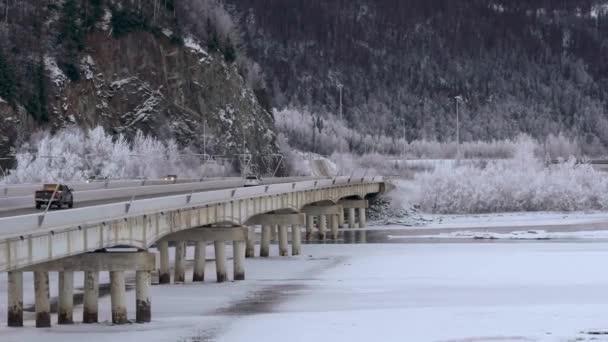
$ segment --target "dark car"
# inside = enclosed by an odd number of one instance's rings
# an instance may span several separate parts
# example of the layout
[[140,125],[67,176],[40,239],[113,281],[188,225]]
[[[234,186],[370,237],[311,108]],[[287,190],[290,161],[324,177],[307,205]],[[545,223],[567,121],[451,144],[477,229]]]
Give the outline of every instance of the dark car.
[[54,205],[58,208],[65,206],[69,208],[73,208],[73,195],[72,190],[67,185],[61,184],[44,184],[43,189],[35,192],[35,204],[37,209],[40,209],[43,205],[46,206],[50,203],[52,207]]

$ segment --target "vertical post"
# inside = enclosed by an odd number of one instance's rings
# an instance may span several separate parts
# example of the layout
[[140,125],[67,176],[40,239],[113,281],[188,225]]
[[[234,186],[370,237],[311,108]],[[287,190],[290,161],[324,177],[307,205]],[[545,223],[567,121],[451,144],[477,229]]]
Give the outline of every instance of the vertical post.
[[272,232],[271,236],[271,240],[274,241],[278,241],[278,225],[272,225],[271,228],[271,232]]
[[331,215],[331,230],[332,240],[338,240],[339,234],[339,215]]
[[343,207],[340,211],[339,216],[339,226],[345,224],[345,220],[344,209]]
[[364,208],[360,208],[358,209],[359,213],[359,228],[365,228],[366,226],[366,209]]
[[254,258],[255,256],[255,228],[256,227],[252,226],[247,228],[247,235],[246,248],[245,257],[248,258]]
[[84,276],[84,287],[83,310],[83,323],[98,323],[98,308],[99,286],[99,273],[95,271],[85,271]]
[[136,323],[147,323],[151,321],[151,309],[150,292],[151,276],[149,271],[136,271]]
[[203,282],[204,278],[206,259],[206,249],[207,241],[197,241],[195,248],[194,264],[193,277],[193,282]]
[[349,228],[351,228],[351,229],[356,227],[355,208],[348,208],[348,220]]
[[245,280],[245,270],[244,266],[245,258],[245,254],[246,245],[245,241],[233,241],[233,279],[236,281],[241,280]]
[[23,273],[21,272],[13,271],[8,273],[8,301],[7,299],[8,306],[7,325],[10,327],[23,327]]
[[175,254],[174,278],[174,283],[185,283],[185,268],[186,246],[186,241],[181,241],[177,242],[176,241]]
[[219,283],[227,281],[226,264],[226,246],[224,241],[214,241],[214,245],[216,264],[216,268],[217,282]]
[[169,256],[168,247],[168,241],[164,240],[159,242],[160,258],[159,280],[159,284],[170,284]]
[[112,323],[115,324],[124,324],[128,323],[127,317],[126,302],[126,297],[125,280],[124,271],[111,271],[110,274],[111,307]]
[[307,215],[306,218],[306,235],[305,237],[306,241],[310,241],[312,237],[314,225],[314,216],[310,215]]
[[287,256],[289,255],[288,248],[287,226],[283,225],[279,225],[279,255],[282,256]]
[[326,237],[327,227],[327,216],[325,215],[320,215],[319,218],[318,228],[319,230],[319,240],[324,241]]
[[57,320],[58,324],[73,324],[73,306],[74,284],[74,273],[70,271],[59,272],[59,296],[58,300],[59,304]]
[[298,225],[292,225],[292,254],[293,256],[300,255],[301,253],[301,233],[300,226]]
[[51,326],[50,313],[49,290],[49,276],[48,272],[36,271],[34,273],[35,301],[36,321],[36,328],[45,328]]
[[271,226],[267,225],[263,225],[262,228],[261,244],[260,249],[260,257],[268,257],[270,253],[269,252],[271,236]]

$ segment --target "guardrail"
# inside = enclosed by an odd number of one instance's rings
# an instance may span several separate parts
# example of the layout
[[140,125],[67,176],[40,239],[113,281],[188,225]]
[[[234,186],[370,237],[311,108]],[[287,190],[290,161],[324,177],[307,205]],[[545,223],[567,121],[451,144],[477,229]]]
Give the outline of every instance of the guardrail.
[[121,202],[104,205],[73,209],[67,212],[63,211],[55,211],[44,214],[35,214],[3,218],[0,218],[0,236],[7,238],[67,227],[71,227],[123,217],[140,215],[200,206],[234,200],[266,195],[273,195],[308,190],[319,189],[343,185],[348,185],[383,182],[383,177],[352,178],[348,177],[339,177],[337,178],[284,183],[267,185],[245,188],[237,188],[194,193],[190,194]]
[[[74,191],[74,199],[76,204],[85,202],[123,198],[134,196],[159,195],[165,193],[185,192],[190,191],[205,191],[225,188],[230,187],[242,187],[244,184],[244,178],[233,178],[229,180],[213,181],[208,180],[200,183],[190,183],[155,185],[150,185],[134,187],[123,187],[99,190]],[[7,211],[34,207],[34,191],[27,196],[0,198],[0,211]],[[273,184],[285,182],[301,181],[312,179],[309,177],[289,177],[287,178],[270,178],[263,180],[263,184]]]
[[[119,180],[97,181],[93,181],[89,183],[84,182],[71,182],[65,183],[76,191],[81,191],[111,189],[142,186],[159,185],[167,185],[189,183],[196,183],[210,181],[230,180],[241,179],[241,177],[218,177],[214,178],[186,179],[177,179],[176,181],[161,179],[131,180]],[[42,187],[44,183],[37,184],[4,185],[0,187],[0,198],[17,197],[31,195]]]

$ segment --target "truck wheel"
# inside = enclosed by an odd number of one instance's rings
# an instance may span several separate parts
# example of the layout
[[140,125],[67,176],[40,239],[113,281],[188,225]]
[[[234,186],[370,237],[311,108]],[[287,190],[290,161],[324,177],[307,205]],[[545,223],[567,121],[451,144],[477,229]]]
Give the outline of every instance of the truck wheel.
[[69,209],[73,208],[73,200],[68,203],[68,208],[71,208]]

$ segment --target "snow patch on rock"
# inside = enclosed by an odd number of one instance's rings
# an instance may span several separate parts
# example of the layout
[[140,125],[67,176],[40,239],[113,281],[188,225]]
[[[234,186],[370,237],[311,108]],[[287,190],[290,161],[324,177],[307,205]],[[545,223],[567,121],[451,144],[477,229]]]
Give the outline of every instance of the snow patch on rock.
[[52,83],[56,85],[57,87],[62,88],[68,80],[67,76],[63,72],[58,66],[55,58],[50,56],[44,56],[44,62],[45,70],[47,71]]
[[94,77],[93,67],[95,66],[95,62],[94,61],[90,55],[85,55],[81,60],[81,68],[85,76],[86,81],[87,80],[92,80]]

